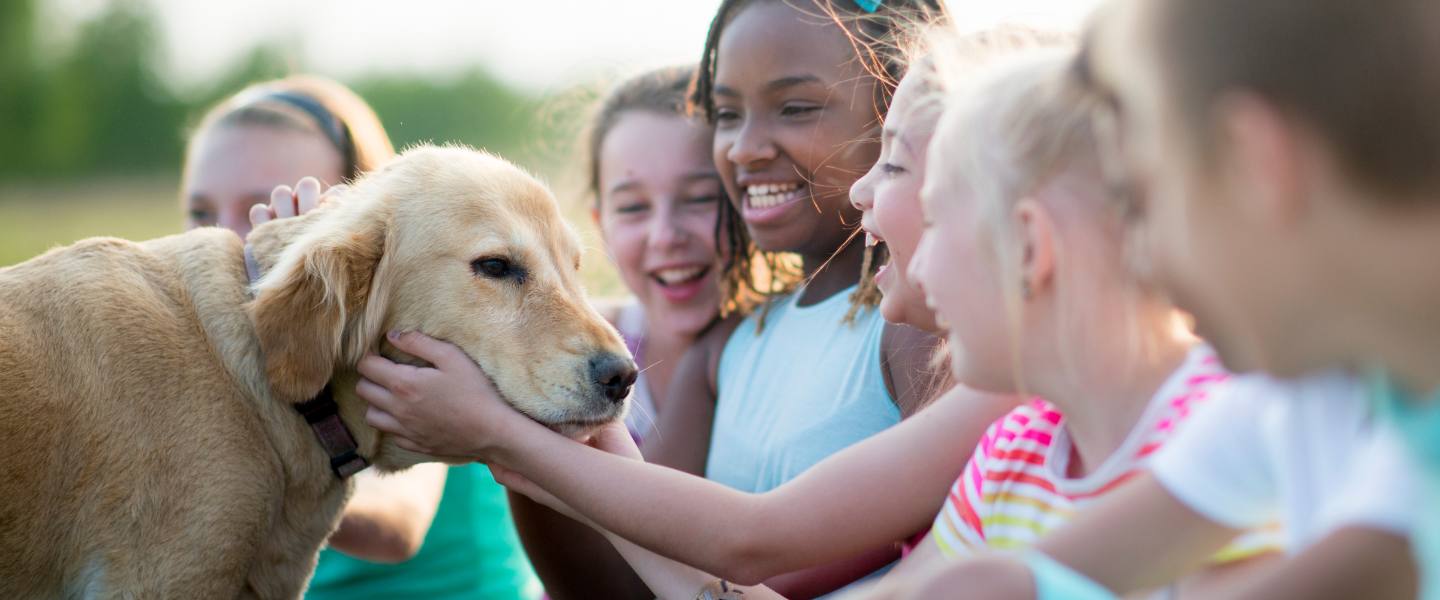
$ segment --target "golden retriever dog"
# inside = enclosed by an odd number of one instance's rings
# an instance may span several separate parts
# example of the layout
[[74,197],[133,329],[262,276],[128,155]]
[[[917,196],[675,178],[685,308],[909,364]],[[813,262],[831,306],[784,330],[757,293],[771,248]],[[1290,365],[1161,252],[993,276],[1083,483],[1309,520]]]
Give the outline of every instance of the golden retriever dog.
[[458,345],[492,378],[503,396],[526,415],[571,435],[620,418],[636,369],[619,336],[587,302],[577,275],[581,249],[546,187],[499,157],[457,147],[420,147],[362,179],[341,199],[306,215],[262,225],[250,235],[250,253],[264,276],[251,285],[242,241],[231,232],[210,228],[139,243],[113,239],[88,239],[0,271],[0,598],[293,598],[300,595],[314,567],[318,550],[335,525],[350,488],[316,429],[295,408],[329,390],[356,454],[386,472],[439,458],[403,451],[363,421],[366,405],[354,395],[356,361],[369,351],[416,363],[383,342],[386,330],[418,330]]

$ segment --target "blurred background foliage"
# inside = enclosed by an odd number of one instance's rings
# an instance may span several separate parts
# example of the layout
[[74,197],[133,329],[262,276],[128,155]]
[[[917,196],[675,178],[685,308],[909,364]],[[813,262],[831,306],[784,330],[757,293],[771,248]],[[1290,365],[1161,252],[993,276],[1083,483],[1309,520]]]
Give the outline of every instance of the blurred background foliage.
[[[0,0],[0,266],[23,261],[54,246],[97,234],[142,240],[181,231],[177,187],[186,133],[211,105],[250,83],[303,71],[281,41],[258,44],[241,60],[201,84],[177,90],[159,75],[160,35],[152,5],[139,0],[113,0],[70,33],[60,48],[43,39],[35,0]],[[503,155],[553,183],[562,202],[575,198],[569,144],[591,93],[581,88],[543,99],[509,85],[477,66],[447,76],[376,73],[341,79],[375,107],[397,148],[425,141],[463,143]],[[607,294],[621,292],[601,254],[587,257],[592,289]],[[588,232],[586,211],[578,202],[567,202],[573,219]]]

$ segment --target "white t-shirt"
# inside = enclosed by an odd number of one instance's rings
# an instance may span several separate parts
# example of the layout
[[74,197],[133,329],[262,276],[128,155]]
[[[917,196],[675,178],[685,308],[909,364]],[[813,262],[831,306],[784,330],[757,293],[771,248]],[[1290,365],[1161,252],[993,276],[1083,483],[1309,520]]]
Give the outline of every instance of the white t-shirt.
[[1394,439],[1374,433],[1366,386],[1359,379],[1334,372],[1287,382],[1255,375],[1234,378],[1193,416],[1190,423],[1150,461],[1150,469],[1159,482],[1183,504],[1212,520],[1236,529],[1250,529],[1269,521],[1284,524],[1288,552],[1298,552],[1341,524],[1371,526],[1404,535],[1412,529],[1417,514],[1411,474],[1396,462]]

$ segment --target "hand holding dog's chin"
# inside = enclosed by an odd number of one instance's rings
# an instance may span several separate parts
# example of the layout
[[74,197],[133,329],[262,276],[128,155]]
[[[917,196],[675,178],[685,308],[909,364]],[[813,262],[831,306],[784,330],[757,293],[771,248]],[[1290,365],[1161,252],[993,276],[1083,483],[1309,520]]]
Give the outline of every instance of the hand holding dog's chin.
[[433,364],[433,368],[398,364],[376,355],[366,356],[356,368],[364,378],[357,386],[357,394],[370,403],[372,408],[366,419],[372,426],[398,437],[402,447],[430,455],[467,457],[486,462],[505,462],[504,451],[531,428],[545,429],[505,404],[491,382],[465,354],[453,345],[411,331],[403,335],[391,334],[390,340],[397,348]]
[[618,421],[606,425],[594,434],[590,439],[584,442],[594,447],[605,452],[634,460],[644,461],[643,456],[629,430],[623,421]]

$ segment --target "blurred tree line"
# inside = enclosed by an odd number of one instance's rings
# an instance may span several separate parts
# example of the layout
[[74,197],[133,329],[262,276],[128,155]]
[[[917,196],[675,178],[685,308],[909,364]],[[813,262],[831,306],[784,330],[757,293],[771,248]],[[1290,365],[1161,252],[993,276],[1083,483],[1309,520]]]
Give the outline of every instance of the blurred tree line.
[[[56,56],[42,55],[35,0],[0,0],[0,180],[46,180],[110,174],[172,173],[180,169],[185,133],[211,105],[249,83],[291,74],[283,49],[262,44],[227,72],[219,73],[198,93],[179,94],[157,74],[161,34],[150,4],[137,0],[112,0],[99,16],[80,25],[71,44]],[[441,78],[400,75],[371,75],[347,82],[378,111],[397,148],[421,141],[455,141],[485,148],[532,165],[544,151],[533,142],[542,129],[540,101],[505,85],[477,67],[457,76]]]

